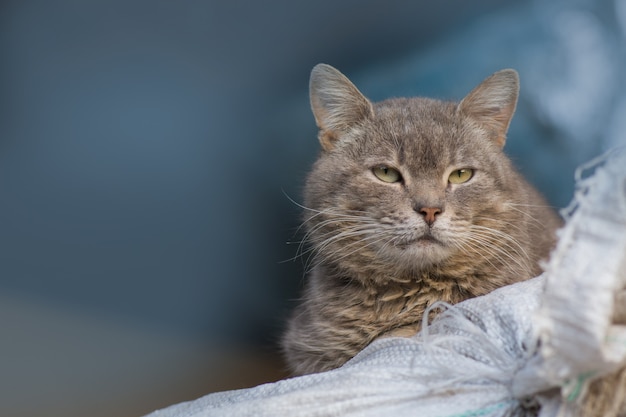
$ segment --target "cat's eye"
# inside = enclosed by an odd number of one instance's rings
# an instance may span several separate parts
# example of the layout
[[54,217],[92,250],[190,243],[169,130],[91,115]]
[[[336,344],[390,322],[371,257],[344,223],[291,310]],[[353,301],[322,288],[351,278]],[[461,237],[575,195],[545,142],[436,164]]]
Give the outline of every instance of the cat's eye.
[[448,179],[448,182],[452,184],[459,184],[464,183],[468,181],[473,177],[474,171],[473,170],[468,168],[469,169],[460,169],[453,171],[450,175]]
[[377,178],[382,181],[388,183],[393,183],[400,182],[402,179],[400,172],[396,169],[385,166],[377,166],[372,169],[372,171]]

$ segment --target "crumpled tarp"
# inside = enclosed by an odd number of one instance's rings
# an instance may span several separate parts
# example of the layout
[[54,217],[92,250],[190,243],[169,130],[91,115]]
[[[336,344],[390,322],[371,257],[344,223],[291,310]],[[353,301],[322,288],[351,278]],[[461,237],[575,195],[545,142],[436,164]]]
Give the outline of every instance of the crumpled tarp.
[[574,408],[590,382],[626,365],[626,326],[613,323],[614,311],[623,307],[626,279],[626,148],[620,148],[580,168],[577,174],[577,189],[572,204],[563,212],[567,223],[559,232],[559,243],[541,276],[499,289],[487,295],[462,302],[455,306],[434,305],[444,311],[413,338],[384,338],[374,342],[341,368],[332,371],[298,377],[247,389],[217,393],[151,413],[150,417],[254,416],[421,416],[455,417],[468,416],[511,416],[538,415],[545,417],[572,415]]

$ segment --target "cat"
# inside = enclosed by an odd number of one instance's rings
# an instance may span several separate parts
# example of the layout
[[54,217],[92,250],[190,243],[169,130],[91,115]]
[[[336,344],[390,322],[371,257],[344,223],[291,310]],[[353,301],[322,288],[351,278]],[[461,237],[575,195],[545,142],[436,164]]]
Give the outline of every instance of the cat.
[[438,300],[453,304],[509,284],[536,276],[541,272],[540,260],[547,258],[555,242],[561,219],[532,186],[516,171],[503,151],[507,131],[517,103],[519,84],[517,72],[508,68],[495,73],[486,79],[458,103],[425,98],[395,98],[372,103],[338,70],[326,64],[319,64],[312,69],[310,80],[310,103],[319,131],[321,152],[307,179],[304,194],[306,240],[311,246],[314,266],[310,270],[301,302],[289,321],[281,344],[294,376],[329,370],[342,365],[375,339],[388,336],[410,336],[419,331],[425,309]]

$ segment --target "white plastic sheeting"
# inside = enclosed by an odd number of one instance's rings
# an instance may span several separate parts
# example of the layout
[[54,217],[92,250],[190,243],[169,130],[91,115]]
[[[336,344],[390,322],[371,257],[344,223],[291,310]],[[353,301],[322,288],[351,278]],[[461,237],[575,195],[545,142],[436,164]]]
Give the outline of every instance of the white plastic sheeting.
[[575,198],[566,213],[567,225],[560,231],[559,242],[542,276],[497,290],[485,296],[469,300],[452,307],[439,305],[444,311],[418,335],[412,338],[390,338],[377,340],[341,368],[332,371],[289,379],[248,389],[217,393],[151,413],[150,417],[259,416],[426,416],[447,417],[539,415],[543,417],[568,416],[589,382],[624,365],[626,354],[626,327],[613,323],[614,310],[621,307],[615,300],[623,300],[626,281],[626,149],[619,149],[579,170]]

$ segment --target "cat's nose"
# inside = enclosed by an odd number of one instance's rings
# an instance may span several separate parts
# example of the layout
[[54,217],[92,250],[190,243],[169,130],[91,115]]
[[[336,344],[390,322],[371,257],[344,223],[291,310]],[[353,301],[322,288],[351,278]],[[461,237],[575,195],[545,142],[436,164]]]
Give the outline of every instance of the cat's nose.
[[421,207],[418,211],[424,218],[425,222],[430,226],[436,221],[438,215],[442,213],[443,209],[442,208],[434,207]]

